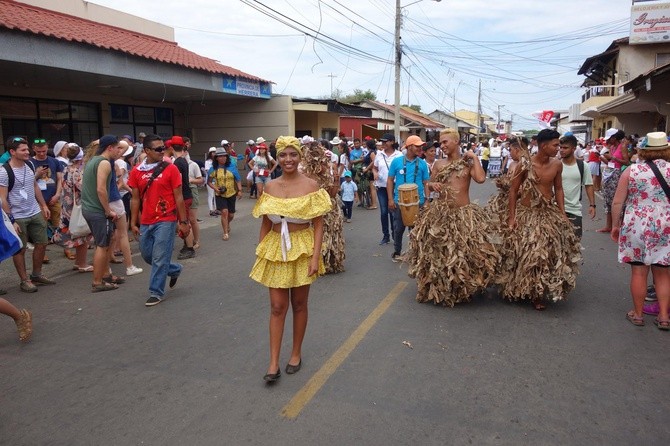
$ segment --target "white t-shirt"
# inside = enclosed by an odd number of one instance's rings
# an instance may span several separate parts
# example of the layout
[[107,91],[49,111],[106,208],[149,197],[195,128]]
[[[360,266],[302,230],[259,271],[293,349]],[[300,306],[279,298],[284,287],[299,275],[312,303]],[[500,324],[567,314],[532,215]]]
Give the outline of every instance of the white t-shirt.
[[387,155],[384,150],[378,150],[374,162],[374,167],[376,167],[378,171],[378,178],[375,182],[375,187],[387,187],[388,170],[392,160],[400,156],[402,156],[402,152],[395,150],[391,155]]
[[[189,161],[189,179],[193,179],[202,178],[202,172],[198,164],[197,163],[193,161]],[[193,188],[197,188],[198,185],[189,183],[189,187]]]
[[582,216],[582,204],[579,199],[580,198],[581,186],[593,185],[591,173],[586,163],[584,166],[583,183],[581,178],[579,168],[576,161],[574,165],[567,165],[563,162],[562,178],[562,182],[564,193],[564,200],[565,212],[573,215]]
[[500,146],[495,146],[490,148],[490,158],[500,158],[502,153],[502,150]]
[[344,166],[341,170],[340,178],[344,178],[344,172],[349,169],[349,161],[348,157],[346,153],[342,153],[344,154],[341,154],[339,159],[340,161],[340,166]]
[[[115,168],[117,168],[123,171],[123,175],[122,177],[123,183],[127,183],[129,175],[128,169],[128,165],[124,159],[119,158],[114,161]],[[126,190],[119,188],[119,192],[121,197],[125,196],[129,192]]]

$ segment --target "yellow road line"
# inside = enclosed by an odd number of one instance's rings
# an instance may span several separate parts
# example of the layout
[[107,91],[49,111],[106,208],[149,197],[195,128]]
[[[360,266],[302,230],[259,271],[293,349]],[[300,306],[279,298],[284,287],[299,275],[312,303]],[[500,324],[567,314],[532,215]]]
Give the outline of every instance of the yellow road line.
[[296,418],[304,408],[327,381],[330,377],[364,338],[370,329],[375,325],[378,320],[387,310],[408,284],[407,282],[399,282],[368,316],[342,345],[310,379],[303,387],[284,407],[281,412],[281,415],[287,418],[292,419]]

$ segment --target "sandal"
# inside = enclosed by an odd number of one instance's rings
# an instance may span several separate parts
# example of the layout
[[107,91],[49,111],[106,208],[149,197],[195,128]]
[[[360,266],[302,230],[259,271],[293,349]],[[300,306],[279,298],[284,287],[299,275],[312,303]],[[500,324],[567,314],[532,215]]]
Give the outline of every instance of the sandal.
[[224,241],[227,240],[229,240],[229,235],[228,233],[224,233],[222,238]]
[[105,282],[100,283],[102,284],[92,284],[92,293],[101,292],[115,290],[119,288],[118,285],[111,283]]
[[643,326],[645,325],[644,318],[640,316],[640,317],[636,316],[633,310],[630,310],[626,315],[626,319],[636,326]]
[[125,283],[125,278],[117,276],[111,275],[105,276],[101,279],[105,282],[108,282],[112,284],[121,284]]
[[80,273],[93,272],[93,267],[92,265],[88,265],[84,267],[80,267],[76,265],[73,268],[74,271],[78,271]]
[[115,264],[119,264],[123,263],[123,260],[119,259],[115,258],[117,257],[113,257],[110,259],[110,263]]
[[654,323],[657,327],[659,330],[666,331],[670,331],[670,320],[661,320],[657,318],[655,318]]
[[535,310],[540,311],[542,311],[546,309],[546,305],[545,305],[538,299],[532,301],[532,304]]

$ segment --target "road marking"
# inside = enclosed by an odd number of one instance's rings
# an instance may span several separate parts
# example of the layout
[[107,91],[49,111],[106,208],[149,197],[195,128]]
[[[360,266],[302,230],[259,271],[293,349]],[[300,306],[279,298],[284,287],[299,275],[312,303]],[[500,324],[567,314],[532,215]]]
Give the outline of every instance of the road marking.
[[295,419],[337,369],[357,346],[376,323],[380,317],[384,314],[408,284],[408,282],[399,282],[358,327],[344,343],[339,348],[310,379],[303,387],[284,407],[281,412],[281,415],[290,419]]

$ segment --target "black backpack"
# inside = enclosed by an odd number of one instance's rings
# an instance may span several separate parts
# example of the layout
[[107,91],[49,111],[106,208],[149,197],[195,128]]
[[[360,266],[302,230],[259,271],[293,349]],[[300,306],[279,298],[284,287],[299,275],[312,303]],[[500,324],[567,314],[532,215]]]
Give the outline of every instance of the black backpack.
[[[8,193],[13,189],[15,182],[15,175],[8,161],[8,162],[4,163],[3,166],[7,173],[8,177]],[[35,168],[31,161],[25,163],[35,174]]]

